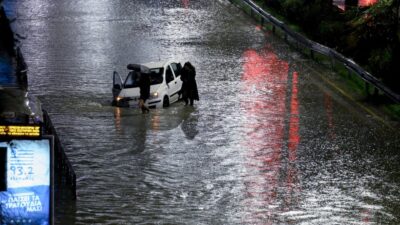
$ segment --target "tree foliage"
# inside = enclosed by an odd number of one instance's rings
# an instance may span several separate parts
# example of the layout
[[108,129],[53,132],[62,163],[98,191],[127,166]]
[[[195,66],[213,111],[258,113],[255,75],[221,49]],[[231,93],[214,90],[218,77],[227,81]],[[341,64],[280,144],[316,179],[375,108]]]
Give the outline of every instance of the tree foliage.
[[392,88],[400,92],[400,35],[399,20],[400,16],[399,11],[400,0],[381,0],[376,4],[367,8],[356,8],[345,11],[342,11],[333,6],[332,0],[264,0],[265,4],[269,7],[280,13],[292,23],[297,24],[304,32],[307,36],[316,41],[334,48],[343,53],[348,57],[352,58]]
[[350,20],[347,24],[349,28],[347,32],[343,35],[343,47],[345,55],[351,55],[357,61],[368,69],[376,76],[384,81],[390,87],[398,91],[400,90],[400,68],[398,63],[400,62],[400,46],[399,29],[398,0],[381,0],[379,3],[365,10],[358,16]]

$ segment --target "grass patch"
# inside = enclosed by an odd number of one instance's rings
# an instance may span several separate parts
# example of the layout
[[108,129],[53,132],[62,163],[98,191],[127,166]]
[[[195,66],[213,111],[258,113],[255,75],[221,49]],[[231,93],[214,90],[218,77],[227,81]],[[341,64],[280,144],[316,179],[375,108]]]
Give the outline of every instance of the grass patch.
[[366,98],[366,91],[365,93],[366,86],[365,81],[361,79],[358,75],[354,74],[353,72],[343,65],[341,64],[334,63],[333,69],[345,82],[350,91],[352,91],[359,95],[365,96]]
[[385,105],[384,108],[385,111],[393,120],[400,121],[400,105],[398,104],[388,104],[390,105]]

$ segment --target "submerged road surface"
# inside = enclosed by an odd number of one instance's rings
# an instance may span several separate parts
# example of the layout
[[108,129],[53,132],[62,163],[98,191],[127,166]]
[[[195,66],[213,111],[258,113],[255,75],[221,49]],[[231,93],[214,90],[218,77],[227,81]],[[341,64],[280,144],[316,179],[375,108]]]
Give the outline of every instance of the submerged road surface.
[[[78,177],[77,201],[59,200],[56,205],[57,224],[391,224],[400,224],[400,159],[398,131],[389,128],[357,105],[329,87],[321,78],[335,79],[333,73],[311,63],[271,34],[260,29],[244,14],[225,0],[166,0],[162,1],[116,0],[21,0],[15,1],[5,0],[4,4],[17,18],[16,24],[21,35],[26,36],[21,45],[29,68],[30,91],[42,100],[43,106],[50,113]],[[127,64],[154,61],[161,59],[178,59],[182,61],[191,61],[196,68],[200,99],[192,108],[180,102],[165,109],[151,110],[150,114],[142,115],[139,110],[111,107],[112,71],[116,70],[125,77]]]

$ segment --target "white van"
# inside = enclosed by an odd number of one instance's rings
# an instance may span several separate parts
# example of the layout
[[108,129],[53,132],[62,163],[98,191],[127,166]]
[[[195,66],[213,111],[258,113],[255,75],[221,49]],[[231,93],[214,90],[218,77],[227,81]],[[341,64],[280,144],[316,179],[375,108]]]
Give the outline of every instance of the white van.
[[182,66],[181,63],[173,61],[164,61],[162,62],[154,62],[142,64],[130,64],[126,67],[130,70],[124,82],[122,80],[118,73],[114,71],[113,78],[113,86],[112,90],[113,94],[113,105],[121,107],[132,107],[137,108],[139,103],[140,90],[138,84],[138,72],[145,72],[150,74],[150,79],[151,83],[150,90],[150,98],[147,100],[145,105],[150,108],[168,107],[170,104],[178,101],[180,97],[180,91],[182,86],[182,82],[180,78],[181,70]]

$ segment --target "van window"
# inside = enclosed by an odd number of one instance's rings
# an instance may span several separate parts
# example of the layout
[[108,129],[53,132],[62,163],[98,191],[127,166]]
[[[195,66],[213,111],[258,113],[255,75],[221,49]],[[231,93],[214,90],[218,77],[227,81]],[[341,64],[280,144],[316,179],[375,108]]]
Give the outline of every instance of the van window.
[[155,69],[150,69],[150,77],[151,85],[160,84],[163,82],[163,73],[164,69],[162,68],[153,68]]
[[180,76],[181,74],[181,64],[179,63],[171,63],[171,66],[173,70],[176,77]]
[[174,76],[170,67],[168,65],[166,72],[166,78],[167,84],[172,81],[174,80]]
[[139,81],[140,77],[138,73],[133,71],[130,71],[125,81],[124,86],[126,88],[134,88],[139,86]]

